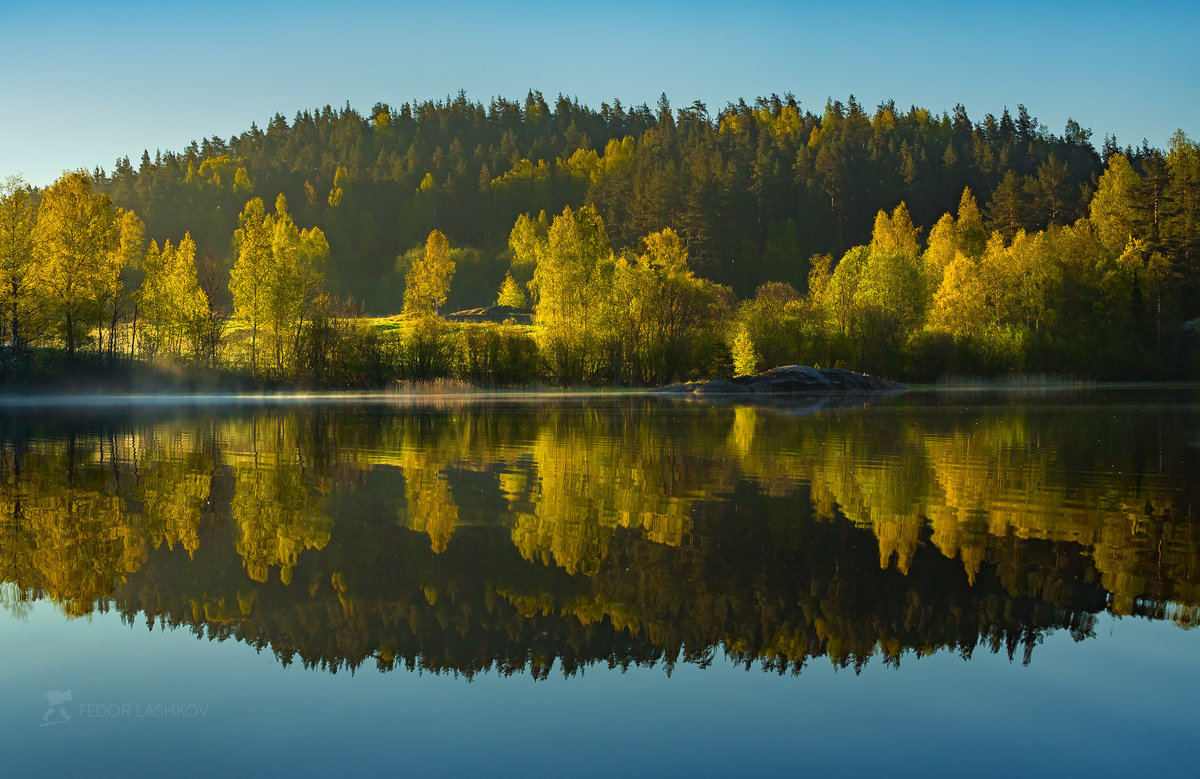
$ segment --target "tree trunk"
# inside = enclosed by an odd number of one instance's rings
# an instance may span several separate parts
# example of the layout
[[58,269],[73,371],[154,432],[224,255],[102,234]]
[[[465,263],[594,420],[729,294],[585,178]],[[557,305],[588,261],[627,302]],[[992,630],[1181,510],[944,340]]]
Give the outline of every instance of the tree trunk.
[[69,310],[66,314],[66,343],[67,359],[69,364],[74,362],[75,343],[74,336],[74,317]]

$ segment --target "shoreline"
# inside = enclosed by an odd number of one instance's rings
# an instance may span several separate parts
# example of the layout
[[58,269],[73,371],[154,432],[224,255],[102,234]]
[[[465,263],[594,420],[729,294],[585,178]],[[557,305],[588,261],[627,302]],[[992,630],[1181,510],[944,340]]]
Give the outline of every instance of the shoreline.
[[790,399],[899,395],[908,392],[949,395],[980,393],[1017,394],[1117,389],[1180,390],[1200,388],[1200,382],[1176,381],[1104,381],[1039,374],[997,377],[993,379],[957,377],[940,381],[905,384],[845,369],[823,369],[794,365],[777,367],[755,375],[655,386],[631,387],[605,386],[555,386],[538,382],[505,386],[483,386],[452,378],[394,382],[384,386],[333,386],[261,377],[213,368],[179,368],[147,364],[99,365],[82,362],[69,371],[40,372],[15,378],[0,378],[0,408],[36,408],[75,405],[105,406],[186,404],[190,406],[348,403],[377,404],[438,400],[553,399],[639,397],[745,402],[786,402]]
[[1084,386],[1068,385],[1029,387],[988,386],[959,387],[950,390],[928,385],[918,385],[899,390],[851,390],[836,392],[751,393],[713,393],[669,392],[658,388],[474,389],[452,392],[428,392],[397,390],[299,390],[199,392],[98,392],[63,394],[0,393],[0,410],[9,411],[66,408],[131,408],[160,409],[171,408],[303,406],[361,405],[366,406],[417,405],[424,403],[465,403],[640,399],[685,402],[739,403],[755,405],[782,405],[892,397],[908,394],[923,395],[989,394],[1011,396],[1043,392],[1056,393],[1103,391],[1139,391],[1200,390],[1200,383],[1107,382]]

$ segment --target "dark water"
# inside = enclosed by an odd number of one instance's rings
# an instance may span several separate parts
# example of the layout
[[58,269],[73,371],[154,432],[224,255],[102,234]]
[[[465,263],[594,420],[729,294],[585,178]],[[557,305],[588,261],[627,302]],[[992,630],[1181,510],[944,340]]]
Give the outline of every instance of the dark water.
[[1200,492],[1200,395],[1193,391],[1098,390],[1034,395],[909,394],[845,408],[747,407],[640,398],[496,399],[485,402],[99,405],[67,409],[23,404],[0,412],[0,775],[163,773],[616,775],[789,773],[1192,775],[1200,680]]

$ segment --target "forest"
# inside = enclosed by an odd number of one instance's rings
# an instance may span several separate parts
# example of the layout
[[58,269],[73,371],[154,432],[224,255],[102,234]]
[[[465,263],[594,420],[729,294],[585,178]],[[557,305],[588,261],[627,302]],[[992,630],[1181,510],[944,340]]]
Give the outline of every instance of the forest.
[[[700,102],[674,111],[664,94],[655,108],[603,103],[598,111],[560,95],[552,106],[533,90],[521,101],[472,102],[463,94],[440,101],[305,111],[227,139],[207,138],[184,149],[117,161],[112,170],[75,171],[40,191],[10,177],[0,193],[0,306],[8,379],[56,364],[166,363],[279,381],[332,386],[382,386],[398,380],[453,378],[476,384],[644,385],[749,373],[788,363],[852,368],[906,380],[1033,373],[1112,379],[1174,379],[1200,376],[1200,146],[1180,129],[1165,149],[1092,142],[1092,133],[1072,121],[1056,136],[1020,106],[973,122],[961,105],[949,113],[830,100],[819,114],[802,108],[791,95],[736,101],[713,114]],[[451,312],[500,304],[517,316],[488,323],[456,321]]]

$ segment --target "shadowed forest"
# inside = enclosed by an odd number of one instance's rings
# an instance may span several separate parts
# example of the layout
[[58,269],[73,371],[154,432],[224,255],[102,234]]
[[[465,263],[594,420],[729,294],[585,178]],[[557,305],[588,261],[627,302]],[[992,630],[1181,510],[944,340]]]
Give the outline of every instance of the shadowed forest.
[[[1180,129],[1166,149],[1093,142],[1092,133],[1072,121],[1057,135],[1021,107],[973,121],[959,105],[950,113],[832,101],[816,114],[787,96],[736,102],[712,113],[700,102],[674,111],[664,95],[655,108],[603,103],[598,111],[561,96],[551,105],[535,91],[521,101],[470,102],[463,93],[443,101],[300,112],[228,139],[207,138],[182,150],[118,160],[112,171],[72,172],[42,191],[10,178],[0,195],[0,314],[9,378],[80,366],[171,365],[279,381],[331,386],[382,386],[398,380],[451,378],[488,386],[530,383],[641,385],[743,374],[789,363],[851,368],[903,379],[1043,373],[1112,379],[1194,378],[1200,374],[1200,147]],[[460,322],[451,312],[492,306],[492,322]]]

